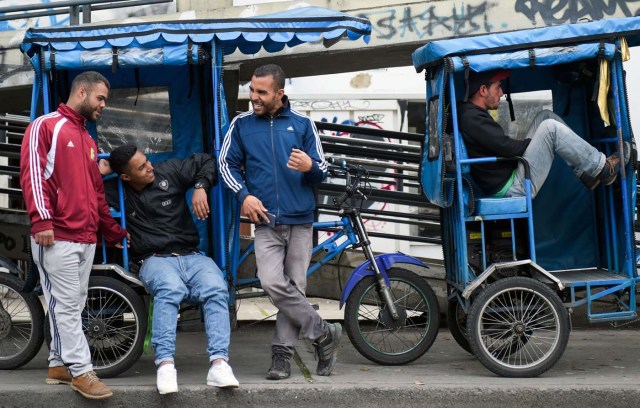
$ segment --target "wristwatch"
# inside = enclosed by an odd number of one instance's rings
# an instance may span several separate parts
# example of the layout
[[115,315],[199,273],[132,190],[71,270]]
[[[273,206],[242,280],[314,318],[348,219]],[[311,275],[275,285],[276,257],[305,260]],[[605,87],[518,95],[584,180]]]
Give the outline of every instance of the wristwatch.
[[197,181],[194,185],[194,189],[204,189],[206,192],[207,190],[204,183],[201,181]]

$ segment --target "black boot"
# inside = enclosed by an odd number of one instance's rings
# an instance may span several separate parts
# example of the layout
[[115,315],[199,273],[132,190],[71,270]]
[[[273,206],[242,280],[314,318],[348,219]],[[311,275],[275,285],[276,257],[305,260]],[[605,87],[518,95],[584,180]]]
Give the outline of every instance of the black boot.
[[314,342],[318,359],[317,371],[317,375],[324,376],[329,376],[333,370],[334,367],[337,360],[337,350],[342,334],[342,326],[338,323],[325,323],[326,329],[326,333]]
[[292,355],[290,348],[278,346],[272,346],[272,362],[271,366],[268,371],[266,378],[270,380],[279,380],[289,378],[291,373],[290,362]]

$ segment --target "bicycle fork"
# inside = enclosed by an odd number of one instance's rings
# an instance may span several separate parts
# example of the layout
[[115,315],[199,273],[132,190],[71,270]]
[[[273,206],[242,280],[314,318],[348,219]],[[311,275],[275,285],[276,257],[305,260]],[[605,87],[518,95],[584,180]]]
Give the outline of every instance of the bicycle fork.
[[355,222],[356,230],[359,236],[361,245],[366,258],[370,261],[370,265],[375,273],[375,277],[377,281],[379,293],[394,320],[398,320],[399,316],[397,309],[391,294],[390,288],[386,283],[384,277],[381,273],[375,259],[368,236],[367,232],[361,217],[358,213],[351,217],[354,222]]

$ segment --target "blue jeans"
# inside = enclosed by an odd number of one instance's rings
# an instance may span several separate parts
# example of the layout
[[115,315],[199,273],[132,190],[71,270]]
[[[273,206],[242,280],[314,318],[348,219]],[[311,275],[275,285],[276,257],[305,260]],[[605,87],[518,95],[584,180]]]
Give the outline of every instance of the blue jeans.
[[151,340],[155,351],[155,360],[156,366],[164,361],[174,361],[177,319],[180,303],[186,299],[194,300],[200,303],[204,313],[205,327],[207,338],[207,351],[210,361],[220,358],[228,361],[228,350],[230,338],[230,326],[228,308],[228,289],[222,273],[212,259],[200,254],[191,254],[183,256],[162,257],[153,256],[145,260],[140,270],[140,279],[153,297],[152,336]]
[[[599,151],[571,130],[559,116],[548,110],[543,110],[535,118],[531,124],[526,135],[531,141],[523,156],[528,162],[530,169],[532,193],[532,198],[536,196],[548,176],[556,153],[569,165],[578,177],[585,173],[595,178],[604,167],[606,158],[604,154]],[[505,197],[526,195],[524,185],[525,177],[523,165],[519,164],[514,182],[506,192]]]

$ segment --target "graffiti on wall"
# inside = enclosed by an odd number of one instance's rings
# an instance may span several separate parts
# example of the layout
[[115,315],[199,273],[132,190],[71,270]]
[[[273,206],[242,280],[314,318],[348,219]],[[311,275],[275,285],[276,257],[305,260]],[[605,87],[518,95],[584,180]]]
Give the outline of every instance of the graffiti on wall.
[[418,3],[409,5],[374,9],[369,12],[360,13],[360,16],[369,18],[373,26],[372,37],[378,42],[405,42],[474,35],[507,30],[531,28],[533,26],[573,23],[580,21],[633,16],[640,15],[640,0],[469,0],[465,1],[435,1]]
[[360,13],[361,16],[369,18],[373,26],[372,36],[378,39],[387,40],[396,38],[403,39],[407,37],[416,37],[416,39],[422,39],[436,35],[442,32],[447,32],[449,36],[462,36],[482,32],[491,32],[492,28],[488,21],[488,11],[497,6],[495,2],[484,1],[476,4],[466,4],[462,2],[453,2],[450,8],[446,9],[437,4],[413,6],[408,6],[401,8],[395,8],[367,13]]
[[[584,20],[595,20],[614,17],[635,16],[640,14],[640,0],[471,0],[457,1],[428,1],[405,6],[400,6],[383,9],[377,8],[359,15],[370,19],[373,25],[373,37],[382,41],[403,39],[410,41],[426,39],[479,34],[509,29],[529,28],[531,24],[553,25]],[[38,17],[30,20],[22,19],[18,20],[0,21],[0,31],[22,29],[31,25],[36,27],[69,25],[69,14],[62,15]],[[175,11],[175,3],[170,3],[123,9],[108,11],[110,18],[122,18],[146,15],[157,15]],[[24,4],[24,0],[4,0],[2,6],[15,6]],[[51,4],[53,0],[35,0],[34,3]],[[525,27],[519,18],[529,26]]]
[[331,100],[323,99],[318,100],[299,100],[291,101],[291,105],[293,109],[304,111],[309,110],[340,110],[338,111],[348,110],[369,109],[370,105],[370,101],[366,100],[352,100],[330,99]]
[[598,20],[615,16],[622,17],[638,16],[640,9],[640,0],[557,0],[553,1],[543,0],[517,0],[515,4],[515,12],[525,14],[534,24],[538,15],[546,25],[554,25],[566,23],[574,23],[585,20]]

